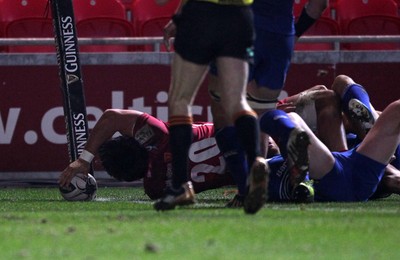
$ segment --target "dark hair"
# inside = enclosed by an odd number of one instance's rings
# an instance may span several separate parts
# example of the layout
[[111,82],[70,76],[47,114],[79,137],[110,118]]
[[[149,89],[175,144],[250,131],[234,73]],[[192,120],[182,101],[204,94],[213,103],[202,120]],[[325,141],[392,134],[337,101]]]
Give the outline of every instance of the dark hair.
[[133,181],[138,180],[144,177],[148,169],[148,152],[142,147],[140,147],[138,142],[132,137],[120,136],[109,140],[102,144],[99,149],[99,155],[103,166],[107,173],[116,179],[122,181]]

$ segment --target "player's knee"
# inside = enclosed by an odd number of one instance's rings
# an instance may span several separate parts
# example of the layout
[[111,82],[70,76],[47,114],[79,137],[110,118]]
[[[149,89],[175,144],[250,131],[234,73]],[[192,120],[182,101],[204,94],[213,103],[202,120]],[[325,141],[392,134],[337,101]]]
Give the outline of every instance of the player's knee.
[[336,93],[331,90],[325,90],[320,92],[318,96],[315,100],[315,104],[316,110],[320,110],[319,111],[327,109],[331,111],[340,110],[340,99]]
[[294,124],[299,125],[301,120],[302,120],[300,116],[295,112],[291,112],[286,114],[288,115],[288,116]]
[[337,76],[336,77],[332,85],[332,89],[337,93],[341,95],[344,91],[348,85],[353,84],[355,83],[352,78],[351,78],[348,76],[342,74]]
[[317,85],[313,87],[315,88],[313,89],[320,91],[324,91],[329,89],[324,85]]

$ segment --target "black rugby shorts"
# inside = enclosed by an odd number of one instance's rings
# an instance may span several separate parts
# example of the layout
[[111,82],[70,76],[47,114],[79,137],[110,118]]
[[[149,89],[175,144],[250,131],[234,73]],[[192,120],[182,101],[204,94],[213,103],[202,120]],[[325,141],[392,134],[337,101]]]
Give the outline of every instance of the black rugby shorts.
[[175,52],[179,54],[184,59],[197,64],[208,64],[213,61],[218,57],[232,57],[247,60],[248,56],[248,49],[252,47],[254,36],[252,10],[247,6],[234,6],[220,5],[207,2],[197,1],[188,1],[184,6],[180,15],[173,18],[177,26],[177,32],[174,43]]

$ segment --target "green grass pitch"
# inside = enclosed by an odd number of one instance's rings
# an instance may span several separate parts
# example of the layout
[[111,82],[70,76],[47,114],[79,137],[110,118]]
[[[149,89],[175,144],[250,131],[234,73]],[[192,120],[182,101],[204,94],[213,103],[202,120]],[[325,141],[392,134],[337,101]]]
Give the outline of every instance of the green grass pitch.
[[257,215],[245,215],[242,209],[228,209],[223,207],[228,198],[224,194],[224,188],[198,194],[198,204],[166,212],[153,211],[152,202],[145,196],[142,188],[124,187],[99,187],[96,201],[86,202],[68,202],[62,199],[57,188],[0,188],[0,259],[195,259],[400,259],[400,198],[397,194],[382,200],[360,203],[267,204]]

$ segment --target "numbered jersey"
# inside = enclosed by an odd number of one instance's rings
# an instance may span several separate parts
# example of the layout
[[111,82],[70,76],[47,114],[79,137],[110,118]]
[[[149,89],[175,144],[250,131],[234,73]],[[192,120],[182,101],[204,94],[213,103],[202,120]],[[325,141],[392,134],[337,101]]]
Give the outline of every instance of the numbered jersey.
[[[138,118],[133,130],[133,136],[149,153],[149,171],[143,180],[144,184],[145,192],[151,199],[156,199],[162,196],[165,188],[170,183],[172,175],[171,156],[169,145],[169,135],[168,124],[158,119],[147,114],[143,114]],[[225,172],[225,162],[217,146],[215,138],[213,137],[214,131],[213,123],[195,123],[193,126],[193,142],[190,148],[189,153],[190,178],[193,184],[196,193],[206,190],[234,184],[230,174]]]

